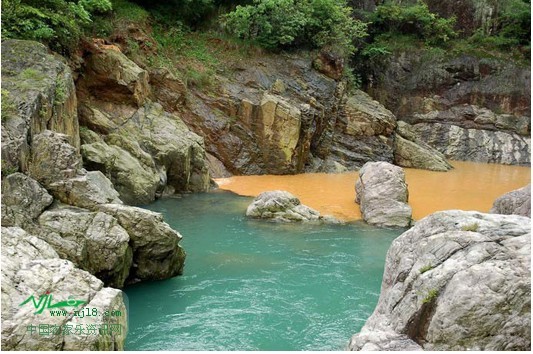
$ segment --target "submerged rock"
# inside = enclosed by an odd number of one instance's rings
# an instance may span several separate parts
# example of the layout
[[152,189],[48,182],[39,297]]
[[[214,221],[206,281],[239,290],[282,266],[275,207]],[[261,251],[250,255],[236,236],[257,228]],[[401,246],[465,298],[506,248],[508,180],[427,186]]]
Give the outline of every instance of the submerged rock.
[[501,196],[495,200],[491,210],[488,212],[496,214],[511,214],[524,216],[531,217],[531,184],[530,184],[522,188],[512,191]]
[[406,227],[410,226],[412,213],[411,207],[407,204],[408,200],[408,190],[405,181],[405,174],[402,168],[386,162],[368,162],[363,166],[359,172],[359,177],[355,184],[356,194],[356,201],[360,206],[363,219],[368,223],[379,226],[392,227]]
[[275,221],[288,222],[314,221],[337,222],[334,218],[327,216],[321,216],[319,212],[311,208],[301,204],[300,200],[289,192],[277,190],[273,191],[264,192],[257,196],[254,200],[248,207],[246,211],[246,216],[261,219],[270,219]]
[[417,222],[415,226],[394,240],[388,252],[379,301],[374,312],[360,332],[352,337],[348,347],[353,350],[530,350],[531,342],[531,280],[530,273],[531,251],[531,220],[527,217],[488,214],[455,210],[435,213]]
[[[102,282],[90,273],[76,268],[72,262],[59,258],[53,248],[44,241],[17,227],[2,228],[2,265],[2,350],[123,350],[127,331],[127,314],[121,291],[116,289],[104,288]],[[121,316],[99,316],[80,318],[69,315],[61,316],[51,316],[48,309],[39,314],[31,302],[20,306],[30,296],[34,296],[36,301],[45,294],[54,295],[54,301],[72,299],[86,301],[75,309],[81,310],[85,308],[103,315],[105,311],[119,311]],[[87,325],[93,325],[96,332],[101,328],[108,328],[106,333],[98,335],[87,333]],[[39,325],[45,326],[49,331],[47,335],[43,335],[44,331]],[[80,325],[84,332],[75,332],[76,325]],[[71,334],[63,334],[64,328],[71,328]],[[53,309],[71,311],[68,306]],[[115,331],[109,332],[112,325]]]

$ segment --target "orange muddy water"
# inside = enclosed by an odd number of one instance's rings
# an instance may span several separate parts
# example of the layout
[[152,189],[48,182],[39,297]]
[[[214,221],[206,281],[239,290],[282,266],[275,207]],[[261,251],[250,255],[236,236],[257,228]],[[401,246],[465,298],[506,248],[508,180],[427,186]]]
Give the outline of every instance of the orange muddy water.
[[[413,219],[418,220],[436,211],[450,209],[475,210],[486,212],[490,209],[494,200],[501,195],[512,190],[522,187],[529,183],[531,179],[531,168],[505,165],[449,161],[456,168],[448,172],[436,172],[405,168],[407,182],[409,190],[409,203],[413,209]],[[286,190],[297,196],[303,204],[307,205],[317,210],[324,215],[332,215],[342,220],[349,221],[361,219],[359,207],[354,201],[355,197],[355,191],[354,187],[357,176],[357,171],[339,174],[316,173],[283,176],[275,175],[247,176],[236,176],[229,178],[215,179],[221,189],[231,191],[243,196],[256,196],[262,192],[270,190]]]

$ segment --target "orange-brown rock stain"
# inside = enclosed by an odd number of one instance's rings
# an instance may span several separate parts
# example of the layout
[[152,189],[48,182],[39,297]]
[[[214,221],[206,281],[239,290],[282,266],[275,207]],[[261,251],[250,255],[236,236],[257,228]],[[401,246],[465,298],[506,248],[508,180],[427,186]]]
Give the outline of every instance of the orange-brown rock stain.
[[[413,219],[418,220],[436,211],[452,209],[473,210],[488,212],[494,200],[504,193],[524,186],[531,181],[531,168],[527,167],[453,161],[449,161],[455,168],[448,172],[437,172],[405,168],[406,178],[409,191],[409,203],[413,209]],[[284,175],[236,176],[229,178],[216,179],[221,189],[231,191],[243,196],[256,196],[262,192],[270,190],[286,190],[297,196],[303,204],[307,205],[317,210],[324,215],[332,215],[342,220],[349,221],[361,219],[359,207],[354,201],[355,197],[355,182],[358,176],[357,171],[339,174],[316,173],[293,175]]]

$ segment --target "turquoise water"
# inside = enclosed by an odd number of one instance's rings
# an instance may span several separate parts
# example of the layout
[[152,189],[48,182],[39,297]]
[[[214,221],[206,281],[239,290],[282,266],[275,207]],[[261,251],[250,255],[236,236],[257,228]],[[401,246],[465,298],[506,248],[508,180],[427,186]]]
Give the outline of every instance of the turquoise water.
[[359,224],[321,226],[300,224],[281,224],[246,219],[243,214],[251,198],[240,197],[228,192],[217,192],[189,195],[179,198],[160,199],[146,208],[162,213],[169,224],[184,236],[181,242],[187,252],[184,275],[168,280],[134,285],[125,289],[129,299],[129,332],[126,345],[126,350],[342,350],[352,334],[358,331],[372,312],[378,300],[386,252],[392,240],[402,232],[397,230],[382,230]]

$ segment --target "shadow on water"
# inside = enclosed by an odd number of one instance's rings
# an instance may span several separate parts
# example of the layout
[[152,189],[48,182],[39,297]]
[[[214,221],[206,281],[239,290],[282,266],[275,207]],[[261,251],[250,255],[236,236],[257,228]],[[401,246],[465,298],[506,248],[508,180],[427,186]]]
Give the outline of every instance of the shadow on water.
[[386,252],[391,242],[402,231],[372,228],[360,223],[337,225],[284,224],[245,219],[244,212],[252,198],[238,196],[233,193],[218,191],[210,193],[187,195],[180,198],[167,198],[159,200],[145,208],[163,213],[166,221],[184,236],[181,242],[187,253],[184,275],[163,281],[137,284],[125,289],[129,299],[129,331],[126,347],[129,350],[342,350],[352,334],[359,330],[373,310],[378,299]]

